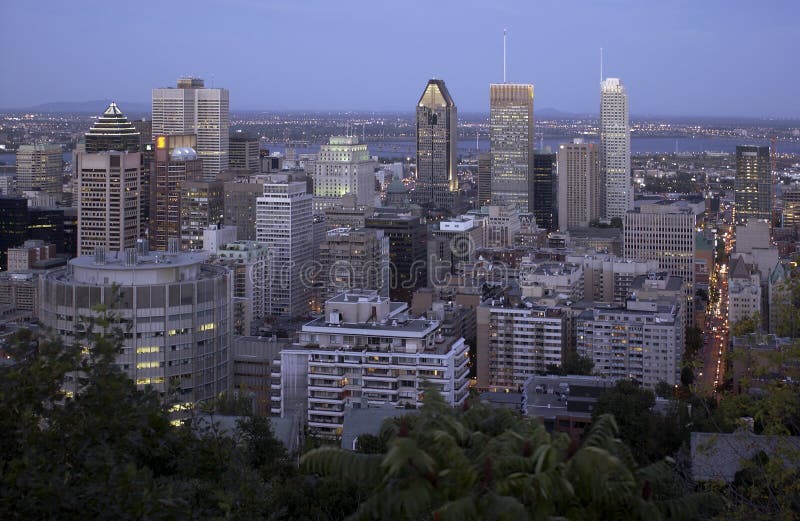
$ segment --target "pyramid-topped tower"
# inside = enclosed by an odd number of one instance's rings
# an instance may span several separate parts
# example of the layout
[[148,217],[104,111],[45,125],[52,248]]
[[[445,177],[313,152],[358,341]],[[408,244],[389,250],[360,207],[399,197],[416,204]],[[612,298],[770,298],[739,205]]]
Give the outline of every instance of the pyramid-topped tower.
[[85,135],[86,139],[86,151],[92,153],[112,150],[134,152],[139,151],[140,136],[138,131],[128,120],[116,104],[113,101]]

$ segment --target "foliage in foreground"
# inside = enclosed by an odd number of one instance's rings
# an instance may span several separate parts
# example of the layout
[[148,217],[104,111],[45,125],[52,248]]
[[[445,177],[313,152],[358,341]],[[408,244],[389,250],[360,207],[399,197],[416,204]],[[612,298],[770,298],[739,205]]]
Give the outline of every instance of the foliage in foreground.
[[564,435],[549,435],[538,420],[520,416],[506,409],[494,409],[479,403],[460,411],[453,410],[435,393],[427,392],[425,405],[419,413],[385,423],[380,438],[386,449],[384,453],[355,453],[333,448],[320,448],[305,454],[300,463],[305,471],[336,478],[358,478],[359,482],[369,484],[365,499],[351,519],[436,520],[607,519],[694,519],[716,498],[709,494],[694,493],[681,485],[667,460],[645,467],[637,468],[628,450],[616,437],[617,427],[611,415],[599,418],[580,446]]

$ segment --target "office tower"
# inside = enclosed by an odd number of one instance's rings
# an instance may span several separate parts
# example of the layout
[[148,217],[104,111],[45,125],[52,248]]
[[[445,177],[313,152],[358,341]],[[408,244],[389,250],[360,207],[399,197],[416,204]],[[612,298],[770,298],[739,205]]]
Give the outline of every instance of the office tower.
[[625,308],[596,307],[585,310],[575,320],[577,354],[591,359],[594,364],[593,371],[595,375],[618,379],[634,379],[647,389],[654,389],[659,382],[665,382],[671,386],[679,383],[680,363],[684,346],[684,323],[680,306],[675,299],[660,298],[656,300],[629,300]]
[[139,150],[142,154],[142,201],[141,205],[142,221],[142,226],[143,230],[150,230],[151,207],[152,205],[151,198],[152,194],[151,185],[151,165],[154,159],[154,149],[152,131],[152,124],[151,120],[143,119],[135,119],[130,121],[131,125],[139,134]]
[[568,346],[566,341],[568,320],[565,312],[558,308],[539,305],[535,299],[513,297],[497,299],[486,299],[477,309],[477,387],[485,389],[517,391],[532,376],[548,370],[548,366],[560,366],[562,361],[562,351]]
[[96,120],[91,128],[85,135],[85,153],[96,153],[104,151],[117,151],[140,152],[141,136],[132,123],[128,121],[117,105],[113,101],[100,117]]
[[197,153],[203,161],[204,180],[213,181],[220,172],[228,168],[229,140],[229,93],[227,89],[217,88],[205,88],[203,80],[198,78],[180,78],[176,88],[160,88],[152,90],[152,128],[153,136],[162,135],[192,133],[197,134]]
[[150,196],[151,206],[151,216],[149,224],[149,234],[150,248],[157,251],[166,251],[169,238],[180,238],[182,184],[189,180],[200,180],[202,176],[202,161],[195,152],[196,138],[195,134],[164,135],[156,136],[155,140],[154,155],[151,170]]
[[736,146],[736,167],[734,191],[735,195],[735,221],[741,225],[749,219],[761,219],[772,220],[772,181],[770,159],[770,151],[768,146]]
[[602,212],[601,203],[601,178],[598,168],[598,147],[592,143],[585,143],[580,139],[575,139],[573,143],[561,144],[557,152],[558,198],[558,225],[560,230],[564,231],[576,227],[586,227],[591,221],[599,218]]
[[342,198],[342,203],[338,206],[329,208],[324,211],[324,222],[326,231],[339,228],[361,228],[365,226],[366,219],[372,216],[374,212],[374,207],[357,205],[354,194],[350,194]]
[[501,206],[493,205],[483,208],[481,214],[484,219],[484,245],[488,248],[510,248],[514,246],[516,237],[521,229],[521,222],[519,212],[516,206],[510,204]]
[[450,219],[441,221],[433,225],[427,243],[428,286],[433,287],[449,284],[451,277],[460,274],[465,263],[473,263],[477,258],[477,250],[484,246],[484,221],[468,214]]
[[412,202],[426,208],[452,210],[457,202],[458,181],[456,152],[457,142],[457,108],[445,85],[444,81],[431,79],[428,83],[416,106],[417,154],[417,175],[416,186],[412,195]]
[[628,106],[628,98],[624,87],[618,78],[608,78],[601,83],[600,127],[600,169],[603,182],[601,196],[601,215],[607,219],[623,218],[626,212],[633,208],[633,190],[630,173],[630,132]]
[[62,192],[63,161],[61,145],[49,144],[38,144],[36,145],[20,145],[16,155],[16,170],[17,174],[16,187],[19,192],[34,190],[40,190],[49,194],[58,195]]
[[534,89],[532,84],[520,84],[505,83],[490,85],[490,136],[492,205],[512,204],[522,212],[528,211],[529,205],[528,197],[529,177],[533,169],[533,156],[534,128],[533,103]]
[[343,426],[343,413],[347,408],[382,404],[387,406],[416,408],[423,403],[425,385],[431,385],[451,407],[461,405],[469,393],[468,346],[462,337],[445,336],[439,321],[426,318],[409,318],[406,306],[371,291],[352,291],[343,293],[326,302],[323,316],[304,325],[299,333],[299,340],[289,348],[281,350],[279,392],[273,394],[272,414],[287,417],[294,408],[301,410],[311,432],[324,437],[337,437]]
[[781,197],[783,201],[782,226],[787,227],[791,227],[800,224],[800,184],[795,184],[782,188],[781,193]]
[[120,252],[135,246],[137,239],[143,235],[141,206],[143,198],[142,159],[138,151],[139,136],[116,105],[112,103],[100,119],[107,121],[103,125],[97,124],[86,135],[86,151],[76,152],[78,227],[78,256],[93,254],[98,246],[107,251]]
[[181,184],[180,195],[180,237],[182,250],[200,250],[204,248],[203,236],[205,229],[212,225],[221,225],[223,221],[224,203],[223,182],[217,181],[186,180]]
[[477,206],[478,208],[492,204],[491,203],[492,192],[491,175],[491,154],[484,153],[478,155],[477,163],[478,193],[478,199]]
[[75,238],[67,233],[65,215],[68,211],[72,211],[72,208],[29,208],[27,221],[28,227],[28,239],[41,241],[55,244],[57,253],[66,253],[73,257],[75,256],[75,252],[71,247],[70,240]]
[[0,230],[3,230],[0,234],[0,270],[6,270],[8,266],[7,253],[8,249],[22,244],[27,238],[28,217],[27,200],[22,197],[6,196],[4,195],[0,197]]
[[655,204],[643,204],[638,208],[625,214],[623,226],[623,258],[635,260],[656,260],[659,264],[659,269],[668,271],[670,275],[682,278],[685,284],[687,305],[682,307],[686,312],[686,324],[693,325],[694,267],[695,245],[695,227],[696,219],[691,210],[669,201],[663,201]]
[[204,237],[204,249],[212,254],[214,263],[223,265],[230,268],[233,285],[233,333],[237,335],[250,335],[254,321],[264,319],[268,269],[268,250],[266,245],[251,241],[241,241],[221,242],[214,245],[206,233]]
[[380,295],[388,297],[389,289],[389,238],[385,237],[382,230],[362,228],[357,229],[341,228],[328,231],[319,247],[318,257],[320,266],[316,281],[321,287],[321,297],[322,303],[342,292],[354,289],[375,290]]
[[145,119],[134,119],[130,121],[131,124],[139,135],[139,143],[140,151],[144,151],[145,145],[153,143],[152,121]]
[[375,206],[375,181],[374,172],[377,165],[371,158],[366,144],[360,143],[358,136],[332,136],[328,144],[322,144],[314,166],[314,212],[319,213],[326,209],[340,204],[342,196],[349,193],[354,194],[358,205]]
[[528,191],[529,201],[528,212],[532,213],[538,226],[549,231],[558,229],[557,200],[557,182],[556,155],[548,152],[534,152],[533,159],[533,173]]
[[247,170],[253,173],[258,173],[260,170],[260,146],[259,139],[241,131],[230,133],[229,140],[229,160],[228,165],[229,169]]
[[237,240],[250,241],[256,241],[256,224],[257,198],[263,195],[263,185],[250,179],[238,179],[224,182],[224,225],[235,226],[237,230]]
[[312,195],[308,193],[306,183],[302,182],[290,182],[286,177],[277,175],[267,180],[263,186],[263,195],[257,199],[256,241],[267,246],[269,251],[268,282],[265,315],[301,316],[309,312],[309,288],[311,281],[302,277],[313,258],[312,229],[313,222],[312,209]]
[[376,209],[375,213],[365,218],[365,227],[381,229],[389,239],[390,275],[390,288],[389,293],[392,300],[410,302],[414,291],[427,283],[426,255],[427,247],[427,231],[419,217],[389,209]]
[[[41,301],[39,318],[45,326],[60,333],[65,344],[71,345],[79,339],[78,333],[84,317],[96,315],[95,307],[103,303],[120,314],[130,328],[124,336],[122,348],[116,358],[117,364],[141,390],[149,385],[162,394],[172,391],[182,406],[213,398],[228,390],[228,366],[231,337],[231,275],[226,268],[205,263],[207,255],[195,253],[159,254],[148,253],[141,243],[138,249],[127,250],[123,255],[113,256],[99,248],[93,256],[83,256],[71,260],[68,267],[51,271],[40,278]],[[76,393],[78,384],[75,379],[66,383],[68,391]],[[190,312],[177,313],[180,308]]]

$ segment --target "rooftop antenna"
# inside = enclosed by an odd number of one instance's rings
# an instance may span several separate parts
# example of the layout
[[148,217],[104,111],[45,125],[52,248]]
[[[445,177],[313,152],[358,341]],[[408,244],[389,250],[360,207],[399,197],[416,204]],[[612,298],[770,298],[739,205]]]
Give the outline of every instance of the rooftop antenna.
[[600,51],[600,81],[602,84],[603,80],[603,49],[601,46]]
[[503,35],[503,83],[507,83],[507,57],[506,59],[507,53],[507,30],[508,29],[504,28]]

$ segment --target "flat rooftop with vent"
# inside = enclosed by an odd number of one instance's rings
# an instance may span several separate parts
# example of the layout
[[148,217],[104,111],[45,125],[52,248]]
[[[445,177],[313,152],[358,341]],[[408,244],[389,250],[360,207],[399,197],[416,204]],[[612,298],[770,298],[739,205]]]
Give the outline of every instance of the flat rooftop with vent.
[[[425,339],[432,336],[440,327],[439,321],[422,318],[413,318],[409,316],[408,305],[403,302],[391,302],[388,297],[379,295],[376,290],[355,290],[342,293],[325,302],[325,315],[304,325],[302,329],[301,340],[303,336],[311,337],[311,334],[348,335],[366,335],[397,339]],[[319,338],[313,342],[321,347],[328,347],[342,348],[340,344],[329,344],[324,335],[313,335]],[[405,350],[411,346],[407,340],[403,352],[416,352]],[[441,341],[437,344],[448,344]]]

